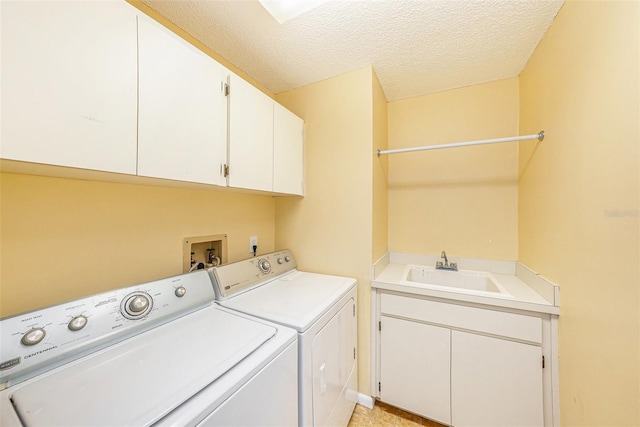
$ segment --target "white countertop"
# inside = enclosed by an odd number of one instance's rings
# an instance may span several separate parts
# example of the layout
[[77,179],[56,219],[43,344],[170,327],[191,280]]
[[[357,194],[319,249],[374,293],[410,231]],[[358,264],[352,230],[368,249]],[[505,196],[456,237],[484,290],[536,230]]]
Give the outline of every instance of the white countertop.
[[[480,260],[473,260],[474,271],[489,271],[502,287],[507,291],[508,295],[499,294],[491,295],[487,292],[470,291],[442,286],[426,285],[421,283],[405,281],[407,270],[413,267],[431,267],[435,264],[428,263],[422,264],[398,262],[409,260],[405,257],[392,254],[383,258],[374,265],[374,278],[372,282],[372,288],[454,301],[537,312],[558,315],[560,310],[558,301],[559,287],[538,275],[521,264],[513,262],[513,270],[516,274],[504,274],[511,269],[501,269],[499,273],[488,264],[486,270],[480,268],[484,263]],[[460,260],[458,265],[465,264],[465,260]],[[461,272],[466,270],[460,267]],[[410,261],[416,261],[415,257]]]

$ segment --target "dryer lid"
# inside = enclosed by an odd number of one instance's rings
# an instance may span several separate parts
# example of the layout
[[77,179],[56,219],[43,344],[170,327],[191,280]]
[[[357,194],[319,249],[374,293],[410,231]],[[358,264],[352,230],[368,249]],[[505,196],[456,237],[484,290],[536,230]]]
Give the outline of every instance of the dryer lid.
[[276,334],[277,328],[223,311],[213,305],[63,366],[15,387],[11,399],[16,410],[25,424],[31,426],[49,426],[54,425],[77,426],[99,425],[108,426],[140,426],[153,424],[219,377]]
[[295,270],[277,279],[249,291],[219,302],[223,306],[294,328],[299,332],[304,332],[312,325],[340,299],[350,291],[357,283],[355,279],[344,277],[304,272]]

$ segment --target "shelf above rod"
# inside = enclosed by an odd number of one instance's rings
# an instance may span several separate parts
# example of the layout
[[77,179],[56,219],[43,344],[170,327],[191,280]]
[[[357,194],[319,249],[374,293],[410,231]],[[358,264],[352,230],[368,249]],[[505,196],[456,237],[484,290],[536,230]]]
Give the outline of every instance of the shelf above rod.
[[508,142],[516,141],[537,139],[541,142],[543,140],[545,135],[544,131],[541,131],[537,134],[527,135],[521,136],[502,138],[482,140],[435,145],[418,147],[386,150],[377,150],[378,157],[382,155],[419,151],[468,146]]

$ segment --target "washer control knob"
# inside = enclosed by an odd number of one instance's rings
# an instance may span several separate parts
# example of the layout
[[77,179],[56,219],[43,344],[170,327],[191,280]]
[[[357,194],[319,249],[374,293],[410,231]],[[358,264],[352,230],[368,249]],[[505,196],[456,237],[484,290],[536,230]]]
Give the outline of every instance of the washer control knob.
[[129,313],[134,315],[141,313],[145,311],[149,305],[149,301],[147,297],[143,295],[135,295],[129,299],[126,305],[126,309]]
[[186,293],[186,288],[183,286],[181,286],[175,289],[175,295],[178,297],[183,297]]
[[285,260],[286,262],[290,262],[291,261],[291,257],[289,256],[285,256]]
[[45,330],[42,328],[34,328],[25,333],[21,339],[21,343],[28,346],[32,346],[37,344],[41,342],[45,338],[46,334]]
[[87,317],[83,315],[81,315],[74,317],[68,324],[68,329],[72,331],[78,331],[84,328],[86,325],[88,321]]
[[260,270],[264,273],[269,273],[271,269],[271,265],[270,262],[266,259],[262,259],[258,261],[258,266]]
[[145,292],[141,291],[137,291],[128,295],[121,301],[120,308],[121,314],[126,318],[131,320],[142,319],[150,312],[153,306],[153,300],[151,296]]
[[136,314],[141,313],[146,310],[149,305],[149,299],[143,295],[136,295],[130,299],[127,305],[127,311],[132,314]]
[[277,261],[278,264],[283,264],[283,260],[282,258],[278,258]]

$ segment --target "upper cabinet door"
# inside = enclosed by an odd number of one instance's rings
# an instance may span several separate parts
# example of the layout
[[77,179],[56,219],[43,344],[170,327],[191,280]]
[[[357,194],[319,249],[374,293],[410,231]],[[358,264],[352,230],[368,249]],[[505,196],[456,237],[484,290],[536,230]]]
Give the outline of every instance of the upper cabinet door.
[[2,69],[0,158],[131,174],[136,173],[136,64],[137,58],[136,35],[136,10],[126,2],[82,1],[67,2],[61,1],[37,2],[21,1],[1,1]]
[[274,103],[274,158],[273,181],[273,192],[300,195],[304,194],[304,121],[280,105]]
[[273,191],[273,115],[274,101],[263,93],[236,75],[231,72],[230,77],[229,114],[229,172],[228,183],[230,187],[268,191]]
[[139,106],[138,175],[219,185],[226,185],[223,168],[226,161],[226,138],[227,122],[226,99],[223,92],[226,73],[220,64],[176,35],[147,18],[140,16],[138,24],[139,52]]

